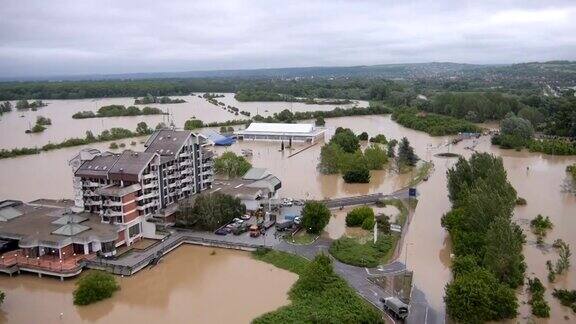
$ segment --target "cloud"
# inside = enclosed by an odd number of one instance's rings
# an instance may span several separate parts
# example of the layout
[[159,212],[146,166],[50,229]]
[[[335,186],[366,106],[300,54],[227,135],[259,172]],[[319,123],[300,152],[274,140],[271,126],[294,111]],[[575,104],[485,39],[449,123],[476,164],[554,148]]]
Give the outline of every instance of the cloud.
[[506,0],[498,1],[403,1],[360,0],[356,1],[329,0],[323,1],[203,1],[97,0],[78,1],[70,0],[50,1],[36,0],[20,1],[0,0],[0,75],[4,77],[76,74],[175,71],[329,65],[350,65],[442,61],[478,63],[506,63],[537,60],[576,59],[576,4],[573,0],[557,1]]

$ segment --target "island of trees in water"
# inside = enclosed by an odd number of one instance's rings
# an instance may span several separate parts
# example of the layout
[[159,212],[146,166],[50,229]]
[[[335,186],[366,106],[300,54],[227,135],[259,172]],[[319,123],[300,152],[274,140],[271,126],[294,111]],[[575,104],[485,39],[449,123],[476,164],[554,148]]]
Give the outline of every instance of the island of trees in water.
[[72,115],[72,118],[76,119],[97,118],[111,117],[130,116],[152,115],[167,114],[160,109],[152,107],[145,107],[141,109],[135,106],[126,107],[122,105],[110,105],[101,107],[95,114],[93,111],[84,111],[78,112]]
[[147,94],[144,98],[136,98],[134,104],[138,105],[149,104],[171,104],[184,103],[187,102],[183,99],[179,98],[173,99],[167,96],[157,97],[151,94]]

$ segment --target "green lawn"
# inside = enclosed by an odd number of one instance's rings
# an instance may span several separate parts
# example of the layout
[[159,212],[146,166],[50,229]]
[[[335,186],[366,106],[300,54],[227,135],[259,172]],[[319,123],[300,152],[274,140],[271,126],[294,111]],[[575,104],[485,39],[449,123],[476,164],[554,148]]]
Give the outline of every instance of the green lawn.
[[305,245],[313,243],[316,239],[317,239],[318,235],[307,233],[305,230],[301,230],[296,234],[286,239],[288,239],[292,243],[301,245]]
[[380,235],[376,243],[369,241],[361,244],[360,239],[344,237],[334,241],[329,250],[331,255],[341,262],[352,265],[362,267],[375,267],[384,262],[384,258],[394,249],[396,240],[393,235]]

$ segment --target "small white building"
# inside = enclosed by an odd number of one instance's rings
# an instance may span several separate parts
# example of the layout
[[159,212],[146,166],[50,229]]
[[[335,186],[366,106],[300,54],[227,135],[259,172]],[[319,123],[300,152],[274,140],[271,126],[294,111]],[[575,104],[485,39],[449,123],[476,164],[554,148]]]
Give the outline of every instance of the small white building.
[[318,127],[311,123],[307,124],[275,123],[256,123],[252,122],[245,130],[237,131],[236,134],[239,140],[250,140],[273,141],[287,141],[291,140],[295,142],[304,142],[313,143],[322,138],[326,128]]

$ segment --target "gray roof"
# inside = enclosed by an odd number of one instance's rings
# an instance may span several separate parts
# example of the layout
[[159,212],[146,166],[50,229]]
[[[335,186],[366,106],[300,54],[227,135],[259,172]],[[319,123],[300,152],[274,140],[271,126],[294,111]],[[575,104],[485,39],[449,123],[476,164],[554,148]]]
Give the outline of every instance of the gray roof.
[[250,169],[241,177],[246,180],[259,180],[263,178],[269,174],[268,170],[265,168],[254,168],[254,167]]
[[100,155],[102,156],[97,156],[90,160],[85,161],[78,169],[75,173],[76,176],[106,178],[109,171],[114,165],[117,161],[120,155]]
[[174,159],[176,153],[178,153],[189,136],[196,136],[190,131],[179,131],[166,129],[162,129],[154,132],[145,144],[146,149],[145,152],[161,154],[161,162],[165,162]]
[[72,243],[87,243],[97,240],[101,242],[106,242],[115,241],[118,237],[119,226],[106,223],[102,223],[99,215],[84,212],[76,215],[88,219],[79,224],[68,224],[62,225],[53,223],[64,216],[69,216],[69,209],[53,207],[23,204],[13,208],[21,212],[21,216],[12,219],[5,222],[0,222],[0,239],[12,239],[19,240],[20,247],[32,247],[41,245],[47,247],[51,247],[56,248],[68,245]]
[[15,208],[10,206],[11,207],[5,207],[1,209],[0,210],[0,221],[5,222],[17,217],[21,216],[22,214],[19,210]]
[[73,236],[90,229],[90,227],[80,224],[71,223],[62,226],[52,232],[52,234],[69,236]]
[[85,221],[88,220],[88,217],[83,216],[76,214],[69,214],[71,215],[66,215],[59,218],[52,222],[52,224],[59,225],[65,225],[71,223],[77,224]]
[[142,188],[140,184],[136,183],[128,186],[121,187],[117,185],[113,185],[104,187],[98,189],[97,192],[102,195],[107,196],[121,197],[129,193],[135,192],[141,189]]
[[111,167],[109,171],[109,175],[111,180],[121,180],[138,181],[138,176],[142,171],[150,162],[154,158],[155,154],[147,152],[137,152],[129,150],[125,150],[117,159],[116,163]]

